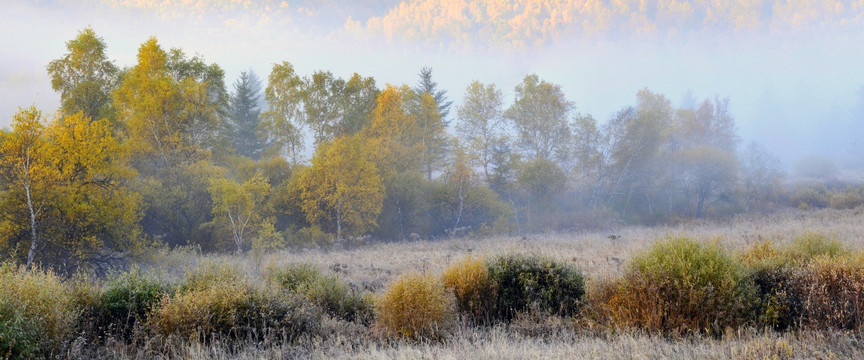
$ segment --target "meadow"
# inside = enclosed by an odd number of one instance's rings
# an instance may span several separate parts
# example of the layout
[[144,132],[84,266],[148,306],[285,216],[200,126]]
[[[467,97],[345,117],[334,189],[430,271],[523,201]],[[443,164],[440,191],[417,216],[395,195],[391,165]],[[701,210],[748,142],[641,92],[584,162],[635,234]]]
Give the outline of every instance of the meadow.
[[496,358],[862,358],[864,350],[859,343],[864,327],[864,208],[848,210],[787,210],[767,215],[743,215],[721,221],[692,222],[660,227],[625,226],[594,232],[383,243],[238,255],[207,255],[191,247],[159,251],[125,271],[100,279],[79,275],[67,279],[39,269],[29,271],[6,262],[0,270],[4,285],[0,291],[0,357],[117,358],[245,358],[367,358],[371,359]]

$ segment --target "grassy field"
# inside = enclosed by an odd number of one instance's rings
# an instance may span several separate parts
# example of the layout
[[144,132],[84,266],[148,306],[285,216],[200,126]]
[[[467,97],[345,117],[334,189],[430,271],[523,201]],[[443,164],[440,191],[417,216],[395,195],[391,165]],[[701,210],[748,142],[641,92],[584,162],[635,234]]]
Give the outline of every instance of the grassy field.
[[[113,323],[103,337],[93,336],[86,327],[43,321],[47,329],[68,329],[49,351],[50,356],[73,358],[178,358],[191,359],[336,358],[392,359],[443,359],[602,358],[625,359],[681,358],[771,358],[864,358],[859,308],[853,308],[855,324],[845,330],[828,326],[804,326],[778,331],[752,320],[741,326],[719,326],[714,330],[696,329],[683,335],[641,326],[614,324],[591,316],[592,304],[574,316],[551,316],[523,313],[508,321],[479,324],[462,315],[444,336],[412,338],[392,335],[373,319],[361,320],[365,304],[378,301],[402,275],[413,273],[438,274],[467,256],[484,260],[514,254],[542,256],[583,272],[589,297],[605,284],[625,277],[636,266],[630,261],[649,252],[659,240],[687,237],[706,249],[719,249],[732,260],[766,240],[778,248],[794,246],[793,240],[814,233],[857,254],[864,248],[864,209],[849,210],[788,211],[764,216],[741,216],[721,222],[694,222],[668,227],[626,227],[600,232],[532,235],[525,237],[471,238],[364,245],[351,248],[311,249],[239,256],[200,255],[193,249],[162,251],[140,265],[139,273],[152,274],[178,295],[153,298],[157,309],[142,308],[153,313],[148,321],[122,331]],[[348,304],[341,297],[336,308],[341,315],[314,317],[294,308],[280,317],[293,320],[281,333],[255,334],[257,317],[238,326],[239,307],[247,314],[278,313],[280,304],[247,308],[231,305],[232,295],[249,293],[252,299],[272,299],[267,295],[286,274],[271,271],[309,263],[328,279],[338,279],[339,283],[321,282],[326,290],[294,290],[322,298],[335,291],[354,302]],[[30,294],[41,303],[57,303],[69,308],[86,309],[73,313],[89,324],[106,317],[107,311],[93,305],[107,300],[114,281],[83,284],[78,281],[37,277],[15,272],[7,266],[5,274],[21,281],[15,296],[46,287],[54,282],[68,288],[66,295],[38,293]],[[203,314],[193,306],[210,297],[216,299]],[[857,274],[864,274],[860,255],[849,256]],[[206,317],[214,327],[206,329],[197,321]],[[132,308],[130,297],[125,297],[123,310]],[[6,335],[0,330],[0,346]],[[12,351],[0,356],[17,356]],[[859,288],[864,282],[850,285]]]

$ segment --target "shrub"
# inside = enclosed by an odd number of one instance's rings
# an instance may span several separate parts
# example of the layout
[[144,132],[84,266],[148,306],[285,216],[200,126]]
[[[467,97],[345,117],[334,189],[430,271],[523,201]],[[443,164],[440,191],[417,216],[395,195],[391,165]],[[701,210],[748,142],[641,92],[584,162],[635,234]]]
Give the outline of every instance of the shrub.
[[177,294],[163,298],[158,307],[150,317],[150,322],[155,330],[165,336],[175,334],[187,339],[205,342],[217,335],[233,339],[250,339],[255,340],[277,336],[284,339],[294,339],[304,334],[317,332],[320,317],[316,309],[303,298],[282,294],[253,286],[237,269],[224,264],[204,264],[189,275]]
[[367,298],[355,292],[348,283],[332,275],[326,275],[316,267],[308,264],[298,264],[285,267],[271,267],[266,270],[266,278],[269,284],[273,284],[283,291],[296,292],[306,297],[313,303],[322,307],[329,315],[339,317],[345,320],[367,323],[372,319],[372,304]]
[[799,264],[802,264],[818,257],[824,256],[831,257],[840,257],[848,255],[849,251],[837,240],[822,234],[811,232],[805,232],[794,239],[791,246],[788,250],[788,256]]
[[789,197],[789,205],[802,209],[817,208],[824,208],[829,205],[829,201],[826,187],[821,184],[803,184],[797,186],[792,192]]
[[519,312],[530,311],[554,315],[569,316],[577,312],[585,294],[584,277],[580,271],[568,265],[538,256],[506,255],[494,259],[488,264],[490,280],[495,284],[497,295],[495,310],[496,317],[503,320],[510,320]]
[[799,325],[806,314],[805,302],[815,289],[822,289],[824,278],[814,277],[813,268],[808,265],[818,258],[825,266],[831,258],[840,261],[849,257],[850,252],[836,240],[821,234],[807,232],[798,236],[786,247],[778,248],[768,241],[756,242],[741,255],[741,260],[749,269],[749,277],[754,284],[759,301],[758,310],[758,320],[761,325],[770,326],[776,330],[784,330]]
[[848,259],[821,257],[812,262],[805,270],[801,278],[801,295],[803,299],[803,314],[802,325],[822,329],[864,330],[864,265],[855,259]]
[[103,285],[104,289],[93,309],[93,318],[95,330],[107,335],[118,335],[122,337],[128,337],[134,328],[140,324],[144,324],[153,309],[170,289],[166,282],[150,274],[146,274],[134,269],[132,271],[113,276]]
[[613,284],[601,305],[615,325],[637,327],[648,331],[676,335],[695,333],[718,334],[727,327],[734,327],[747,323],[755,302],[754,289],[742,266],[716,245],[703,245],[687,238],[674,238],[656,244],[648,251],[634,257],[629,268],[622,278]]
[[850,256],[851,252],[838,241],[823,234],[807,232],[795,237],[791,243],[785,247],[779,248],[769,240],[755,242],[738,256],[742,263],[751,268],[801,266],[816,258],[825,256],[833,258]]
[[79,316],[80,310],[76,304],[73,292],[54,272],[37,269],[26,270],[22,267],[7,262],[0,265],[0,319],[0,357],[25,358],[51,357],[57,354],[61,346],[72,334]]
[[454,293],[458,310],[469,315],[475,320],[487,321],[492,314],[491,310],[495,304],[495,288],[490,280],[488,268],[482,259],[469,256],[462,260],[447,267],[442,275],[442,282],[446,288]]
[[377,300],[375,309],[378,326],[387,333],[391,335],[416,339],[425,338],[439,339],[448,336],[455,325],[456,314],[453,294],[446,290],[438,278],[432,275],[415,273],[401,275]]
[[864,187],[858,187],[856,188],[848,188],[844,190],[830,193],[829,196],[829,207],[837,209],[852,209],[862,205],[864,205]]

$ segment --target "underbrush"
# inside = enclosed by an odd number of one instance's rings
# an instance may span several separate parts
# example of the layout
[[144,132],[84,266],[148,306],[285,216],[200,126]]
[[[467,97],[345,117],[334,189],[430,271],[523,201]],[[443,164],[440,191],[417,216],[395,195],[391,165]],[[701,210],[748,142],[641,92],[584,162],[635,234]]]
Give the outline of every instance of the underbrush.
[[0,265],[0,358],[39,358],[98,352],[109,346],[157,351],[135,356],[160,357],[157,345],[167,349],[176,344],[208,346],[269,346],[305,348],[322,343],[356,344],[351,346],[400,343],[414,344],[451,339],[466,331],[502,329],[514,335],[550,339],[569,334],[602,338],[611,334],[634,333],[671,338],[708,336],[717,338],[754,329],[800,332],[864,331],[864,253],[845,247],[837,238],[817,233],[802,233],[789,239],[761,240],[739,250],[726,250],[716,239],[706,241],[668,235],[624,262],[621,275],[608,279],[589,279],[572,263],[535,255],[508,253],[488,258],[469,256],[452,261],[441,273],[430,272],[401,274],[378,294],[368,293],[351,278],[351,271],[365,271],[359,267],[336,273],[309,264],[272,262],[270,266],[255,269],[238,261],[206,259],[180,277],[168,280],[157,274],[139,270],[116,274],[100,281],[80,276],[66,279],[38,268],[28,270],[10,263]]
[[0,358],[30,358],[51,357],[58,354],[63,344],[72,334],[78,322],[80,311],[71,287],[52,271],[36,268],[28,270],[8,262],[0,264]]
[[685,335],[696,333],[719,334],[725,329],[739,327],[748,323],[752,309],[757,301],[752,283],[747,277],[745,270],[736,260],[717,245],[707,245],[685,238],[673,238],[656,244],[647,252],[636,256],[631,262],[630,267],[620,279],[600,285],[595,298],[596,307],[605,318],[617,327],[634,327],[654,333]]

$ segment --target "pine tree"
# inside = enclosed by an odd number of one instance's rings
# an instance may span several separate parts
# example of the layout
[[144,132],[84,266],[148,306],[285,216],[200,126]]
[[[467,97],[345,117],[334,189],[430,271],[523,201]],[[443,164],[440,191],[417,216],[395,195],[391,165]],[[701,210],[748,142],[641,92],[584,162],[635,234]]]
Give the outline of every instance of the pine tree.
[[250,70],[242,72],[234,84],[234,92],[230,97],[231,119],[231,139],[237,153],[258,160],[265,145],[256,135],[256,130],[260,122],[260,104],[262,87],[261,80]]

